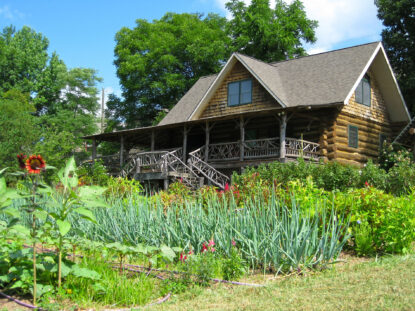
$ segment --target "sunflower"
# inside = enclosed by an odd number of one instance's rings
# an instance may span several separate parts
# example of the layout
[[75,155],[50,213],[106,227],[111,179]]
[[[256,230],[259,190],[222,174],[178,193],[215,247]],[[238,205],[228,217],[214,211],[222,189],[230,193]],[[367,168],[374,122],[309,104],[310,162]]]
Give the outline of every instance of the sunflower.
[[41,170],[45,169],[45,162],[41,156],[39,155],[31,155],[26,161],[26,168],[29,173],[39,174],[41,171]]
[[18,162],[20,169],[25,169],[26,166],[25,161],[26,155],[23,155],[22,153],[17,155]]

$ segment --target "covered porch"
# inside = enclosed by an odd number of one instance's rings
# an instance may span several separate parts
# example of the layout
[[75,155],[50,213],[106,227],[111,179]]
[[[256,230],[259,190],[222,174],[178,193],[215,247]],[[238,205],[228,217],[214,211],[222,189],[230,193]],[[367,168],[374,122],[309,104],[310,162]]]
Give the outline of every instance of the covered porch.
[[[111,171],[123,176],[143,180],[160,180],[166,188],[169,182],[176,178],[180,178],[190,186],[197,187],[203,184],[212,184],[223,188],[228,181],[232,171],[238,171],[248,166],[256,166],[267,161],[291,161],[301,157],[306,160],[318,162],[321,156],[319,139],[321,135],[321,121],[311,114],[282,111],[266,111],[261,113],[235,115],[224,118],[199,120],[176,124],[135,129],[97,135],[89,137],[92,141],[92,162],[100,157],[108,167],[112,167]],[[97,156],[96,147],[99,141],[118,141],[120,150],[116,155],[104,157]]]

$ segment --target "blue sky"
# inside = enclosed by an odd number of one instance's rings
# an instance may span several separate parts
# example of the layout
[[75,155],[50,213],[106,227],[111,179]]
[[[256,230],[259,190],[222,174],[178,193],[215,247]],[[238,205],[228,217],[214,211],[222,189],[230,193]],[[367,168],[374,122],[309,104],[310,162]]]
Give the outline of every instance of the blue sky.
[[[113,63],[114,37],[117,31],[124,27],[134,27],[136,19],[145,19],[149,20],[158,19],[168,12],[193,12],[205,13],[214,12],[229,17],[224,6],[225,0],[119,0],[115,1],[101,0],[62,0],[58,1],[50,0],[0,0],[0,28],[13,24],[18,28],[26,25],[46,36],[50,42],[50,51],[56,51],[69,67],[88,67],[96,69],[104,81],[99,86],[105,88],[107,92],[120,93],[120,87]],[[382,27],[381,23],[376,16],[376,8],[371,0],[303,0],[306,11],[309,17],[318,21],[319,25],[317,32],[318,43],[306,47],[310,54],[344,47],[379,40]]]

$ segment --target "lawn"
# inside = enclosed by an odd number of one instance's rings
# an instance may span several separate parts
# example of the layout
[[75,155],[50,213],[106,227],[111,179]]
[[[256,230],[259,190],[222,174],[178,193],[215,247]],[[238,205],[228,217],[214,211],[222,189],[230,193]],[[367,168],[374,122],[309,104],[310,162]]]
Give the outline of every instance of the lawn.
[[258,288],[218,285],[205,289],[198,288],[180,295],[176,295],[168,302],[151,309],[154,310],[292,310],[415,310],[415,304],[415,254],[405,256],[392,256],[379,259],[361,259],[354,257],[344,257],[345,263],[340,263],[333,269],[304,276],[275,277],[268,275],[258,275],[249,277],[244,281],[265,284],[266,288]]

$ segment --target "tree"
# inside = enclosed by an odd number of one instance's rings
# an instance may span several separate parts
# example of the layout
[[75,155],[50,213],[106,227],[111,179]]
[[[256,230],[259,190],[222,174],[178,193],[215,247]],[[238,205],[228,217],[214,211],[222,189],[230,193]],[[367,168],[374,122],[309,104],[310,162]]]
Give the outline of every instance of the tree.
[[0,92],[4,92],[13,89],[26,93],[32,94],[38,91],[39,85],[39,79],[47,65],[49,57],[47,51],[49,43],[48,39],[41,34],[36,32],[25,25],[21,30],[17,31],[11,26],[3,29],[3,31],[0,35]]
[[116,34],[115,63],[122,88],[123,101],[114,97],[108,104],[110,110],[108,114],[113,116],[113,120],[124,123],[125,127],[132,127],[150,125],[158,113],[164,109],[170,109],[196,81],[199,77],[218,72],[229,54],[229,40],[225,33],[226,19],[214,14],[210,14],[205,18],[199,14],[182,14],[168,13],[159,20],[151,22],[142,19],[136,20],[136,27],[132,29],[123,28]]
[[35,125],[35,119],[33,115],[35,109],[33,105],[29,103],[29,96],[22,93],[18,90],[9,90],[0,96],[0,152],[1,167],[15,167],[17,163],[16,159],[16,155],[20,153],[30,153],[33,149],[35,144],[39,138],[39,132]]
[[251,4],[247,6],[242,0],[232,0],[226,3],[226,7],[232,14],[232,18],[227,25],[226,29],[232,39],[232,43],[234,50],[267,62],[278,61],[290,57],[301,56],[306,54],[303,46],[303,42],[313,43],[316,41],[315,32],[318,22],[308,19],[301,0],[295,0],[290,5],[281,0],[277,0],[273,10],[270,6],[269,0],[252,0]]
[[415,2],[412,0],[375,0],[375,3],[378,8],[378,17],[382,20],[383,24],[386,28],[382,31],[382,40],[391,63],[396,75],[404,97],[408,107],[415,114]]

